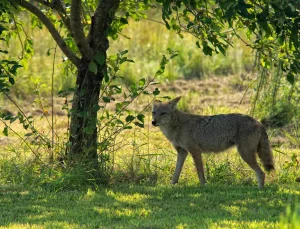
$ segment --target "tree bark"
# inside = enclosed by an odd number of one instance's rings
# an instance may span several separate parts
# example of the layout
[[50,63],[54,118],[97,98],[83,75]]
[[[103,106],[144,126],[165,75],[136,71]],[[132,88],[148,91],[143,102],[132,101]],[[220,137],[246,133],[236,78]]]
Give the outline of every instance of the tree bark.
[[[94,61],[97,65],[97,73],[90,72],[88,67],[91,61],[93,61],[90,56],[83,53],[81,58],[77,76],[76,87],[72,104],[70,128],[69,149],[67,156],[67,165],[72,167],[75,166],[83,166],[88,174],[92,176],[94,181],[98,183],[102,181],[103,175],[100,170],[98,159],[97,146],[97,115],[99,98],[102,81],[104,77],[104,72],[106,72],[106,64],[101,65],[95,61]],[[100,52],[102,56],[103,54],[106,61],[106,52],[109,46],[109,41],[107,37],[109,27],[111,26],[114,16],[119,4],[119,0],[101,0],[92,18],[92,22],[88,37],[88,38],[83,37],[82,34],[78,33],[77,45],[80,45],[80,41],[87,39],[89,47],[89,51],[93,49],[93,56]],[[85,47],[81,46],[79,50],[83,52]]]
[[84,167],[96,181],[100,181],[101,175],[98,164],[97,143],[97,130],[96,126],[97,122],[97,116],[99,96],[101,84],[103,77],[102,71],[98,69],[99,73],[96,75],[88,70],[88,63],[82,62],[82,66],[78,69],[77,82],[72,104],[70,130],[70,148],[67,157],[67,162],[69,167],[80,166],[84,166]]

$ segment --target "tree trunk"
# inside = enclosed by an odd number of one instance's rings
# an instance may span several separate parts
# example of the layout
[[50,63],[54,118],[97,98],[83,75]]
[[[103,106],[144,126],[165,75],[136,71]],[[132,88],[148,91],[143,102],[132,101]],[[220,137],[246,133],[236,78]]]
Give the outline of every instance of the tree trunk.
[[[102,0],[97,7],[91,22],[91,27],[87,39],[89,48],[88,50],[79,44],[84,39],[79,31],[77,34],[77,45],[81,51],[83,57],[80,61],[80,65],[78,68],[76,87],[72,104],[70,128],[69,149],[67,156],[67,164],[69,167],[80,166],[84,168],[86,172],[91,176],[96,183],[103,181],[98,160],[97,145],[97,112],[99,109],[99,104],[98,106],[101,85],[104,77],[104,72],[107,71],[105,62],[106,58],[106,52],[109,46],[109,42],[107,36],[110,27],[114,18],[114,15],[119,5],[120,0]],[[89,70],[89,65],[92,61],[97,65],[97,69],[96,73]],[[104,59],[103,63],[99,63],[94,59],[95,55],[101,55]],[[76,21],[72,25],[76,27]],[[70,19],[79,19],[75,17]]]
[[74,167],[79,165],[84,167],[96,181],[99,181],[101,175],[99,170],[97,148],[97,116],[99,96],[101,84],[103,77],[102,71],[95,75],[95,74],[88,70],[88,63],[83,62],[81,67],[78,71],[76,87],[74,94],[71,113],[70,134],[70,148],[67,156],[68,166]]

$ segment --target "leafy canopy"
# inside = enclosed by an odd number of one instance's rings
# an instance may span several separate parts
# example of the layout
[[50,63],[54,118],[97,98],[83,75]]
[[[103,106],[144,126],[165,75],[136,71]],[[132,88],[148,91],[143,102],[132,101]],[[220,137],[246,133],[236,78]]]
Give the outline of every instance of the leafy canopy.
[[[299,52],[300,42],[299,32],[300,24],[300,2],[296,0],[206,0],[199,1],[193,0],[122,0],[120,4],[116,15],[108,34],[113,40],[117,39],[123,29],[128,23],[129,18],[139,20],[146,17],[146,13],[150,8],[157,7],[162,9],[162,18],[168,29],[175,30],[181,38],[185,32],[193,34],[199,40],[195,43],[207,55],[218,53],[226,54],[227,46],[233,46],[232,37],[235,36],[259,52],[261,65],[266,69],[270,68],[272,63],[280,66],[288,81],[293,84],[296,76],[300,71],[300,56]],[[43,12],[61,33],[69,49],[80,57],[76,44],[68,27],[68,20],[72,1],[63,1],[59,0],[43,1],[34,1],[39,8],[43,7]],[[0,1],[0,15],[1,19],[0,30],[1,41],[9,42],[10,37],[22,32],[22,22],[13,14],[18,10],[23,10],[18,0]],[[13,59],[1,61],[1,75],[5,82],[14,83],[13,77],[17,68],[26,63],[25,59],[31,57],[33,41],[27,36],[24,43],[20,62],[9,62]],[[92,17],[99,3],[99,0],[87,0],[81,2],[83,13],[82,20],[86,36],[90,28]],[[31,21],[32,27],[41,27],[42,23],[33,15]],[[246,30],[247,40],[240,36],[240,30]],[[0,52],[7,54],[6,49],[1,49]],[[90,69],[95,71],[93,64]],[[63,8],[59,3],[64,2]]]
[[[300,24],[300,1],[296,0],[292,0],[288,1],[284,0],[210,0],[203,1],[189,0],[157,0],[162,6],[162,17],[168,29],[176,31],[179,36],[183,36],[183,32],[188,32],[198,38],[197,45],[207,55],[220,52],[225,55],[227,46],[232,46],[232,37],[236,36],[249,46],[261,54],[260,60],[261,64],[264,68],[269,69],[272,61],[275,65],[279,65],[287,77],[288,81],[293,85],[295,76],[300,73],[300,36],[299,32]],[[240,35],[240,30],[246,30],[248,41],[244,40]]]

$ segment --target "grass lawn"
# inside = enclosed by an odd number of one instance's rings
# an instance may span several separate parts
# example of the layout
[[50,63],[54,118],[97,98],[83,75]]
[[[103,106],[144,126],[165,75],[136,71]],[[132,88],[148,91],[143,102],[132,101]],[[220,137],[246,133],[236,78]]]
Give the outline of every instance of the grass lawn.
[[[1,138],[0,153],[0,228],[145,228],[289,228],[300,228],[299,213],[297,221],[299,227],[286,227],[280,225],[281,215],[285,215],[287,206],[294,206],[299,201],[300,191],[300,185],[295,180],[299,178],[299,148],[288,144],[287,138],[272,130],[269,131],[271,142],[276,143],[273,149],[276,171],[266,176],[266,187],[262,190],[258,189],[254,172],[242,160],[234,148],[222,154],[208,154],[204,156],[205,169],[208,185],[204,187],[199,186],[195,169],[191,156],[188,157],[181,174],[179,185],[172,186],[167,184],[174,170],[176,156],[173,148],[158,129],[151,126],[122,134],[115,145],[114,151],[108,152],[112,160],[116,182],[105,188],[101,187],[94,191],[90,190],[82,190],[81,179],[76,175],[60,174],[60,170],[47,170],[39,164],[38,158],[47,162],[48,147],[38,144],[32,146],[38,154],[33,156],[20,140],[11,133],[8,138]],[[238,112],[242,109],[246,109],[247,105],[240,105],[238,95],[223,92],[216,96],[215,88],[200,100],[200,96],[191,93],[183,98],[180,105],[180,109],[191,108],[192,113],[209,114]],[[215,83],[216,79],[207,82],[207,89],[202,82],[191,81],[187,87],[195,85],[203,88],[204,94]],[[56,125],[58,133],[62,132],[67,129],[67,122],[63,120]],[[44,127],[45,119],[36,122],[42,133],[50,133]],[[141,181],[149,179],[157,185],[137,185],[141,177]],[[151,121],[150,114],[146,115],[147,124]],[[178,81],[177,84],[188,84],[184,81]],[[13,122],[13,128],[17,129],[18,125]],[[81,191],[65,191],[76,189]],[[226,107],[228,101],[231,106]],[[54,173],[53,177],[47,174]],[[164,89],[169,92],[169,87]],[[232,81],[226,79],[227,83]]]
[[189,185],[181,184],[176,186],[166,185],[159,186],[119,185],[108,188],[102,188],[98,190],[50,192],[13,186],[1,186],[0,191],[0,228],[279,228],[280,215],[285,213],[286,205],[295,203],[300,194],[300,184],[290,185],[268,185],[262,190],[258,190],[256,186],[248,185],[207,184],[204,188],[194,184]]

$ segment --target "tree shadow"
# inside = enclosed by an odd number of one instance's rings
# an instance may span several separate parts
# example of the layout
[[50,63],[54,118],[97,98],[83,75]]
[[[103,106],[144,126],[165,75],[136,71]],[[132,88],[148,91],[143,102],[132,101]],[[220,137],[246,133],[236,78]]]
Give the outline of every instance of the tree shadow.
[[260,191],[254,186],[241,186],[211,185],[205,187],[193,186],[135,186],[125,185],[94,191],[83,191],[55,192],[16,190],[0,189],[0,226],[6,227],[10,225],[28,225],[43,228],[62,228],[66,227],[77,228],[174,228],[180,225],[190,228],[208,228],[212,225],[225,225],[230,222],[240,223],[251,222],[273,225],[279,220],[280,213],[284,212],[285,206],[297,198],[299,194],[300,188],[284,189],[277,186],[270,186]]

